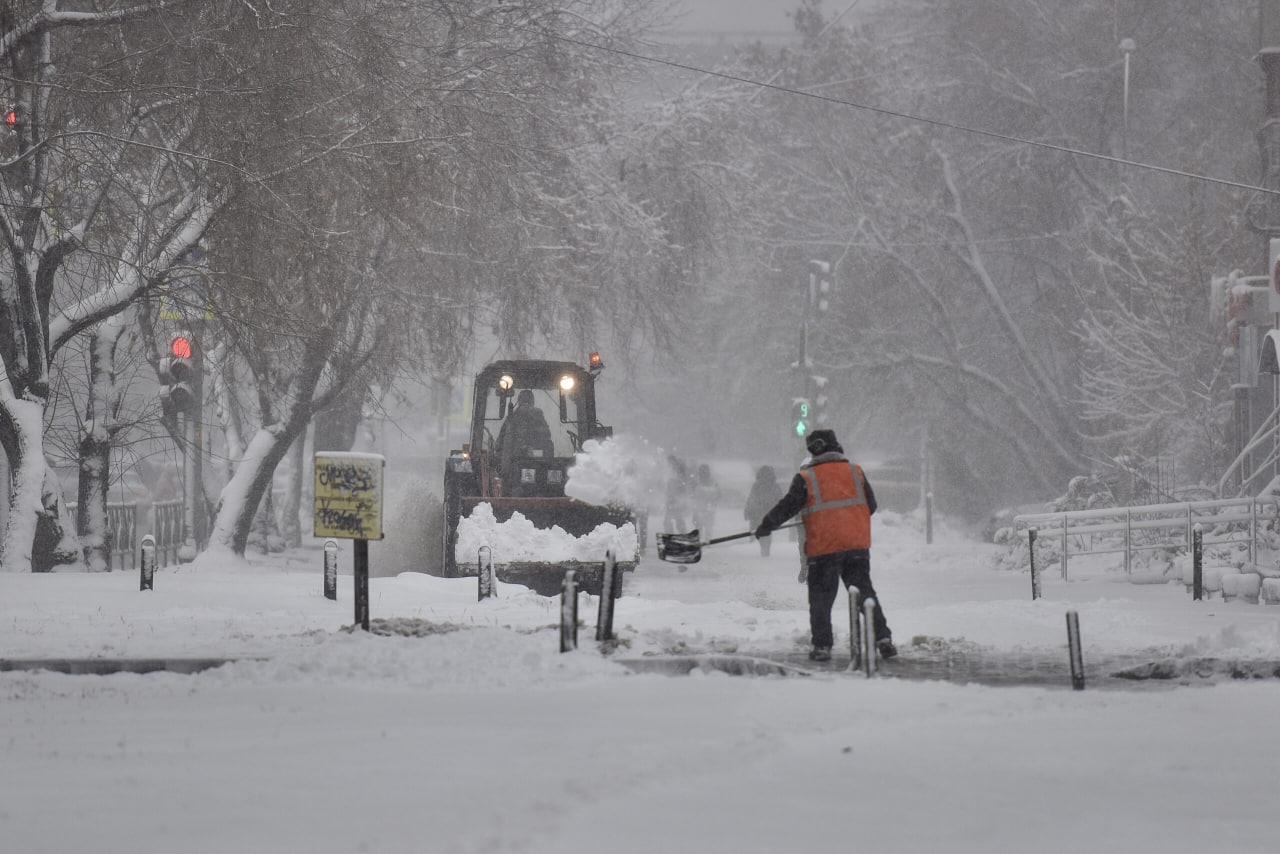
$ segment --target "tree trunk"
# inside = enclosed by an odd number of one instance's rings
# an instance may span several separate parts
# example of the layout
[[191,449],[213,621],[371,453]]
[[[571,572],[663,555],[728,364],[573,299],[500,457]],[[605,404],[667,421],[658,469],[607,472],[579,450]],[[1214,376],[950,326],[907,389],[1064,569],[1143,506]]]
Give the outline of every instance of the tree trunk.
[[120,317],[116,316],[104,322],[90,338],[89,357],[90,379],[83,431],[79,444],[79,474],[77,496],[76,530],[81,539],[84,559],[90,571],[110,571],[111,532],[107,530],[107,504],[110,479],[110,451],[114,432],[115,362],[116,345],[125,328]]
[[76,515],[76,529],[81,541],[84,559],[89,571],[111,571],[110,556],[111,545],[107,528],[107,499],[109,480],[110,441],[100,435],[91,427],[83,436],[79,444],[79,472]]
[[6,454],[10,471],[9,512],[0,546],[0,568],[16,571],[48,572],[59,566],[79,564],[81,558],[75,538],[67,533],[67,515],[58,484],[42,452],[43,402],[0,397],[0,442]]
[[294,440],[289,450],[290,467],[281,523],[281,533],[287,546],[291,548],[302,547],[302,528],[300,518],[301,500],[305,470],[305,440],[306,436],[305,431]]
[[260,429],[250,442],[232,477],[223,491],[217,511],[210,548],[228,549],[238,556],[244,557],[257,510],[271,485],[275,469],[296,439],[305,433],[307,421],[299,419],[296,424],[280,425]]
[[314,419],[314,449],[318,452],[329,451],[346,452],[351,450],[355,443],[362,417],[365,390],[361,388],[344,392],[331,407],[317,414]]

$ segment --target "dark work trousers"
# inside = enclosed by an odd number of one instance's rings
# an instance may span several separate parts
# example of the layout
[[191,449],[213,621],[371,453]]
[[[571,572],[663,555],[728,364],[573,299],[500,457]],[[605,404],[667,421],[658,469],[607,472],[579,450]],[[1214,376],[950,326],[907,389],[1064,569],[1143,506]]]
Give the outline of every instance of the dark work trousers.
[[874,633],[877,641],[891,638],[891,633],[870,577],[869,550],[861,549],[808,557],[808,584],[812,645],[817,648],[829,648],[833,647],[832,610],[842,580],[846,587],[850,585],[857,586],[860,592],[859,609],[866,597],[875,598],[877,606],[874,615]]

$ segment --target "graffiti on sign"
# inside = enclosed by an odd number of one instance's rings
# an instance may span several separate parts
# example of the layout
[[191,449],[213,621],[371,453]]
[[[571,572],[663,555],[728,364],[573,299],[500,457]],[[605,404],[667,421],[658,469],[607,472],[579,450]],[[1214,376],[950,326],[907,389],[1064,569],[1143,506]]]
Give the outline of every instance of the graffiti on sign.
[[382,484],[385,459],[377,454],[343,453],[315,454],[314,466],[315,474],[314,533],[315,537],[330,537],[369,540],[382,538]]

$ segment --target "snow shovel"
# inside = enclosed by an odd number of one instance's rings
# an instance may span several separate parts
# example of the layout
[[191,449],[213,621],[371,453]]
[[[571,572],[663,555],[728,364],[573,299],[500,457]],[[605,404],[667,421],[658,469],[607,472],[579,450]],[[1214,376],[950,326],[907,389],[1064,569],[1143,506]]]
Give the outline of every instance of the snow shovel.
[[[716,538],[703,542],[700,538],[698,528],[684,534],[657,534],[657,552],[660,560],[681,564],[690,564],[699,562],[701,557],[701,549],[706,546],[752,536],[754,532],[748,531]],[[777,530],[800,526],[800,521],[780,526]]]

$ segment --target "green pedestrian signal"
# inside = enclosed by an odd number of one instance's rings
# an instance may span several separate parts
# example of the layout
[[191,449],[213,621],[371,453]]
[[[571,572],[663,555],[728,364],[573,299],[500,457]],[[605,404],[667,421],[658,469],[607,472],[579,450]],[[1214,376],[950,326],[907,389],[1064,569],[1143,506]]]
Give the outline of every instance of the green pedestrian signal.
[[810,402],[806,399],[795,399],[793,403],[792,414],[792,428],[794,433],[799,437],[803,438],[810,431],[810,415],[811,409]]

